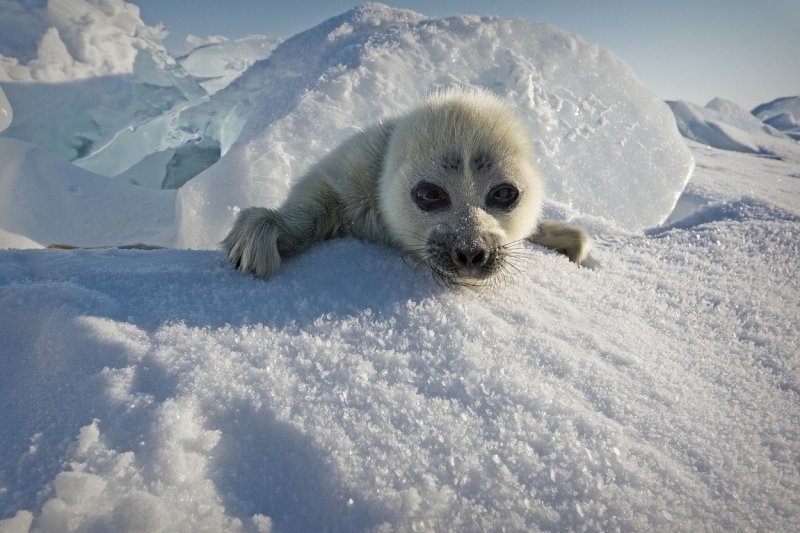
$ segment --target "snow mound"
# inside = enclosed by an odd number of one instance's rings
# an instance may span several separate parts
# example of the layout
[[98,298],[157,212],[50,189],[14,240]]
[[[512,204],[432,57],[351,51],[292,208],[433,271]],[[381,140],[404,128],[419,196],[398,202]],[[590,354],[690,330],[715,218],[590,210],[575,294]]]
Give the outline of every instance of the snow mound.
[[779,98],[767,103],[758,106],[752,110],[752,114],[758,117],[767,124],[781,131],[795,140],[800,140],[800,96],[787,97]]
[[765,155],[776,157],[787,157],[800,160],[800,148],[788,137],[775,128],[763,122],[757,117],[732,102],[716,97],[703,107],[684,101],[673,101],[667,102],[672,110],[681,133],[688,138],[720,149]]
[[666,106],[638,82],[631,70],[607,51],[562,30],[521,20],[469,17],[426,19],[420,14],[368,3],[283,42],[268,59],[253,66],[232,85],[213,96],[209,102],[187,111],[196,126],[220,141],[223,159],[180,189],[178,210],[180,245],[208,249],[222,238],[238,208],[254,205],[277,206],[290,186],[312,163],[356,131],[383,116],[401,113],[439,88],[455,85],[486,87],[513,103],[530,126],[550,198],[582,213],[601,216],[631,231],[657,224],[667,217],[691,172],[692,160]]
[[206,42],[195,39],[187,41],[198,45],[189,52],[176,60],[189,74],[201,80],[200,84],[208,94],[213,94],[227,86],[257,61],[266,58],[283,39],[279,37],[274,37],[259,35],[252,35],[240,39],[230,40],[218,36],[211,38]]
[[800,248],[796,237],[800,204],[787,211],[756,199],[744,200],[729,187],[729,170],[745,168],[750,179],[774,190],[791,187],[796,200],[800,185],[787,177],[797,164],[695,146],[700,165],[693,180],[717,195],[718,206],[689,221],[648,234],[629,234],[608,228],[595,234],[596,253],[607,269],[578,269],[561,256],[526,244],[514,278],[484,289],[442,290],[430,277],[405,265],[395,250],[350,239],[332,240],[298,257],[267,284],[232,271],[219,251],[47,250],[0,252],[0,480],[0,529],[120,531],[163,530],[257,531],[714,530],[792,530],[800,509],[797,458],[800,453],[800,379],[795,358],[800,336]]
[[0,34],[4,35],[0,48],[0,82],[62,82],[108,75],[132,74],[137,55],[143,50],[154,52],[154,56],[166,63],[174,63],[160,43],[167,33],[162,27],[147,26],[140,18],[138,6],[119,0],[49,0],[45,2],[4,2],[0,18]]
[[26,248],[57,243],[87,246],[142,242],[168,246],[174,241],[174,191],[158,191],[115,182],[93,174],[61,160],[34,146],[12,139],[0,138],[0,248]]

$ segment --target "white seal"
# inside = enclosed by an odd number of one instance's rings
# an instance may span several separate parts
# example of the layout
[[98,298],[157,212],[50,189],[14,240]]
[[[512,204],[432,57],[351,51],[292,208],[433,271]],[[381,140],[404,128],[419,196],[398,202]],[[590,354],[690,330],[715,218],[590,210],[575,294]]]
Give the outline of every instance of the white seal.
[[440,279],[451,284],[476,284],[503,270],[513,250],[525,239],[562,252],[579,265],[585,258],[588,248],[587,234],[579,228],[555,221],[540,221],[544,190],[526,128],[504,101],[485,91],[458,89],[436,94],[418,107],[397,118],[385,119],[346,141],[318,163],[294,186],[281,209],[249,208],[242,211],[221,245],[237,269],[266,279],[276,274],[282,259],[297,254],[320,240],[348,235],[396,247],[427,267]]

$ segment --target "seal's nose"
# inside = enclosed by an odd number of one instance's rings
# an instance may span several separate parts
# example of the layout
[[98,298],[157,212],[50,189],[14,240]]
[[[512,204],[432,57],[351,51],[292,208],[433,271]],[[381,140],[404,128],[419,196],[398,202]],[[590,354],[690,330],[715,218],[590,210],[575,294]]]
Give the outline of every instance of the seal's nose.
[[463,249],[454,248],[451,252],[451,256],[454,264],[460,268],[474,268],[483,266],[488,261],[488,253],[482,248],[461,248]]

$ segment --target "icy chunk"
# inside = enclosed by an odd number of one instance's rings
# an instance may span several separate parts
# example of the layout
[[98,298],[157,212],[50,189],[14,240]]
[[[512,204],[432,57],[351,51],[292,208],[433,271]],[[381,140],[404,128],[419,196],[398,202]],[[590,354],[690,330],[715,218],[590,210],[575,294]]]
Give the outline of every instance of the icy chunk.
[[202,143],[186,145],[176,150],[166,166],[166,174],[161,185],[161,189],[178,189],[185,183],[220,159],[220,144],[211,138]]
[[0,55],[0,82],[63,82],[99,76],[130,74],[134,71],[134,63],[140,50],[155,51],[162,65],[175,64],[160,42],[166,35],[163,26],[148,26],[140,19],[138,7],[122,0],[105,0],[101,2],[85,0],[51,0],[47,2],[24,3],[21,7],[6,3],[3,10],[10,10],[7,16],[0,17],[0,32],[3,36],[3,51]]
[[[177,127],[177,111],[206,97],[205,91],[169,54],[161,41],[163,29],[148,26],[139,18],[137,6],[117,0],[109,0],[101,5],[85,0],[56,0],[42,7],[35,7],[16,13],[18,24],[12,27],[0,19],[0,33],[3,37],[3,50],[17,57],[0,56],[0,80],[17,116],[4,135],[37,145],[62,158],[103,176],[113,177],[127,170],[151,153],[180,146],[195,139],[197,135]],[[38,41],[34,54],[28,49]],[[158,183],[165,177],[162,170]]]
[[13,112],[10,104],[1,86],[0,88],[0,132],[8,128],[12,121],[13,117]]
[[228,85],[258,60],[266,58],[283,39],[279,37],[274,37],[259,35],[252,35],[240,39],[228,40],[218,36],[210,37],[208,42],[187,39],[187,43],[196,42],[200,45],[178,59],[179,64],[191,75],[201,80],[199,84],[210,94],[214,94]]

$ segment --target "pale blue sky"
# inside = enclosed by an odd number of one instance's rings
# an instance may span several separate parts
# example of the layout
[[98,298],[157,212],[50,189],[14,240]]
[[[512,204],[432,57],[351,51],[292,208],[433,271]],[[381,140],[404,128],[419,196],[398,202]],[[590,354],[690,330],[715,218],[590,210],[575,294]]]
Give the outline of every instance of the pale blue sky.
[[[406,7],[431,16],[470,14],[516,17],[553,24],[576,33],[611,50],[631,66],[645,84],[665,99],[682,99],[702,104],[716,96],[727,98],[748,109],[777,97],[800,94],[800,0],[666,0],[662,1],[604,0],[463,1],[447,0],[432,2],[399,0],[384,3],[397,7]],[[204,36],[218,34],[233,38],[255,33],[260,34],[290,36],[359,4],[352,1],[291,0],[278,2],[259,0],[132,0],[141,8],[142,18],[149,24],[163,22],[171,32],[167,45],[176,48],[188,33]]]

